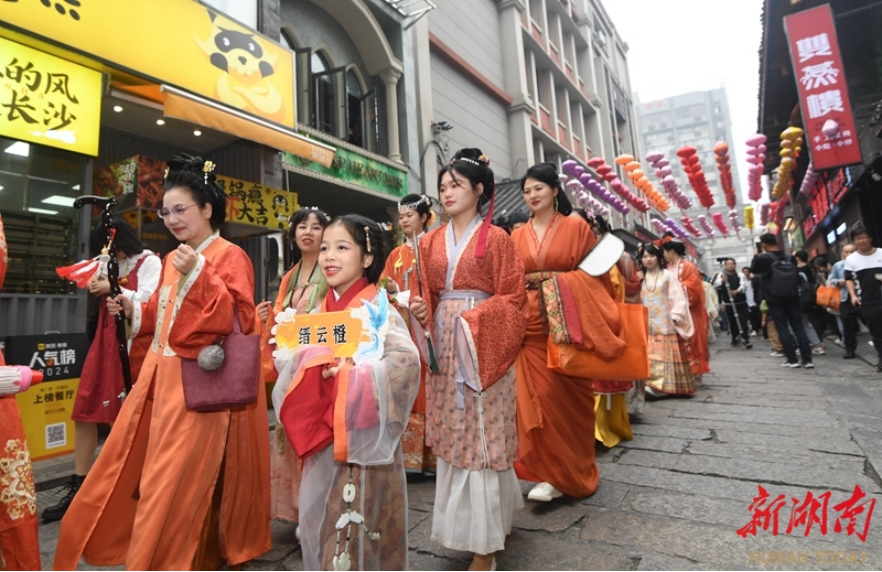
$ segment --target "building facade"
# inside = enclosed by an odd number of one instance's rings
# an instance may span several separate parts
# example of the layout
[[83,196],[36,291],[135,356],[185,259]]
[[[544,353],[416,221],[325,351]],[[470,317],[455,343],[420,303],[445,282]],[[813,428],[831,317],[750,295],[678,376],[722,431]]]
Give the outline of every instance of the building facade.
[[[710,221],[713,212],[722,212],[727,225],[731,227],[728,217],[729,208],[721,186],[713,147],[720,141],[725,141],[729,146],[729,153],[733,182],[736,188],[736,209],[742,217],[743,203],[740,191],[739,160],[740,146],[734,143],[731,128],[731,117],[725,88],[688,93],[653,101],[636,103],[636,112],[643,154],[654,151],[662,152],[671,162],[672,175],[692,201],[692,208],[682,213],[692,218],[696,225],[698,215],[706,215]],[[753,251],[747,232],[743,231],[740,236],[717,237],[712,240],[704,238],[693,240],[701,256],[700,261],[702,269],[711,274],[719,270],[718,258],[729,257],[734,258],[740,267],[749,264]],[[676,154],[678,149],[686,145],[695,147],[714,200],[714,206],[709,209],[702,207],[690,185]]]
[[[406,10],[387,0],[171,0],[162,15],[144,4],[121,5],[110,0],[97,0],[78,6],[47,8],[29,3],[11,3],[0,13],[1,101],[11,111],[0,116],[0,204],[10,249],[9,274],[0,299],[0,338],[57,331],[63,334],[84,332],[91,299],[57,276],[54,269],[87,258],[93,212],[72,208],[78,195],[115,195],[119,211],[137,228],[146,247],[164,253],[176,246],[154,213],[161,196],[163,160],[185,151],[214,162],[228,196],[228,221],[222,233],[242,246],[254,262],[257,301],[271,296],[285,267],[287,216],[300,205],[317,206],[332,215],[359,212],[381,221],[394,220],[399,198],[422,187],[414,166],[419,164],[418,84],[411,24],[427,2],[410,3]],[[133,30],[118,22],[138,22]]]
[[[598,0],[442,0],[417,27],[417,43],[425,48],[417,63],[430,71],[431,84],[421,94],[421,113],[425,127],[422,134],[425,157],[422,163],[426,192],[435,193],[434,171],[459,147],[480,147],[491,159],[491,165],[499,181],[517,180],[535,162],[549,161],[559,164],[572,158],[585,166],[590,157],[601,156],[610,164],[619,153],[636,153],[638,147],[627,60],[628,49]],[[525,208],[517,185],[501,185],[497,215]],[[646,218],[634,212],[626,217],[614,216],[615,227],[630,226]]]
[[768,136],[765,170],[770,176],[770,189],[776,180],[780,157],[780,133],[791,126],[806,128],[806,111],[801,107],[797,84],[803,73],[794,69],[783,21],[789,15],[828,4],[832,13],[838,50],[841,57],[846,84],[832,85],[831,89],[847,89],[862,157],[862,162],[820,172],[817,180],[808,193],[799,193],[813,151],[807,147],[798,159],[790,192],[784,199],[786,219],[781,232],[783,246],[788,249],[803,249],[811,255],[825,254],[834,261],[839,258],[841,247],[849,241],[848,230],[859,224],[871,232],[876,246],[882,245],[882,124],[882,77],[878,70],[878,55],[882,49],[882,42],[877,36],[873,23],[882,18],[882,6],[868,0],[805,0],[796,4],[783,0],[765,0],[763,14],[763,37],[760,55],[758,131]]

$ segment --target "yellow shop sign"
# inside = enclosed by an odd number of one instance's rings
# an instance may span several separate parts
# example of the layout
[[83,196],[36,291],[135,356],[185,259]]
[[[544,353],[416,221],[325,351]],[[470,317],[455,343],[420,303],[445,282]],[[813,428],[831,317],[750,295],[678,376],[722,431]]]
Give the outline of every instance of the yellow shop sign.
[[292,52],[248,28],[193,0],[156,0],[144,1],[88,0],[74,3],[25,1],[3,2],[2,22],[27,32],[71,47],[122,70],[148,76],[155,82],[175,85],[291,128],[295,128],[294,87],[294,65]]
[[289,218],[299,209],[297,193],[282,190],[258,184],[219,175],[216,182],[223,188],[227,196],[227,221],[270,229],[278,231],[287,232]]
[[94,156],[98,155],[102,85],[102,74],[98,72],[0,37],[0,135],[11,138],[59,148]]

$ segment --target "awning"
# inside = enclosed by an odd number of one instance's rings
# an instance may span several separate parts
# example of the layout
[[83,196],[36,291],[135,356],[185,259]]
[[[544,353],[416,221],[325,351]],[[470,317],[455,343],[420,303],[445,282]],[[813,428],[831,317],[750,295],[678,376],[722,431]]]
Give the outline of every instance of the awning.
[[292,131],[206,99],[196,96],[163,84],[161,89],[165,96],[162,115],[187,121],[265,145],[269,147],[285,151],[330,168],[336,152],[335,148],[304,137]]

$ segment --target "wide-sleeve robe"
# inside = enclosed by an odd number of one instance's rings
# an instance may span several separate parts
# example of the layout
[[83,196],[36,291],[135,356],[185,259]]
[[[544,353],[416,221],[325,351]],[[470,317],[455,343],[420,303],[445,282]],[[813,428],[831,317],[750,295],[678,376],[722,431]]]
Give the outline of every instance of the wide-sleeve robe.
[[610,280],[591,277],[576,267],[596,242],[590,228],[582,219],[555,214],[542,237],[537,237],[532,221],[513,232],[512,238],[523,260],[526,274],[529,317],[526,335],[521,346],[517,362],[517,388],[519,459],[515,466],[519,478],[536,482],[547,482],[565,494],[576,497],[584,497],[595,493],[598,479],[593,436],[595,432],[595,403],[590,370],[578,378],[558,374],[548,369],[548,338],[564,327],[555,316],[559,306],[569,306],[576,315],[565,310],[556,314],[570,314],[577,322],[581,337],[578,344],[607,360],[620,355],[626,350],[621,320]]
[[709,342],[708,338],[709,318],[706,307],[705,293],[700,274],[695,265],[687,260],[681,259],[678,263],[678,267],[674,271],[681,285],[685,289],[688,300],[689,308],[693,323],[694,332],[689,341],[689,351],[692,374],[696,376],[710,372],[709,361]]
[[[297,262],[283,277],[277,297],[268,315],[266,323],[262,325],[261,341],[262,355],[262,365],[265,382],[277,381],[278,376],[272,356],[276,345],[269,343],[272,327],[275,323],[275,316],[290,307],[296,309],[297,313],[309,313],[322,302],[328,290],[327,283],[317,264],[311,277],[300,276],[301,262]],[[280,424],[277,423],[271,451],[271,518],[298,523],[300,486],[302,477],[300,460],[285,437]]]
[[[408,471],[421,472],[425,469],[433,470],[436,464],[434,455],[426,442],[426,378],[429,368],[427,362],[421,358],[420,386],[407,429],[402,439],[405,467]],[[381,280],[386,279],[394,281],[398,292],[410,291],[412,296],[418,295],[418,282],[416,274],[416,259],[413,244],[409,241],[393,249],[386,261]],[[409,322],[409,313],[404,309],[405,322]]]
[[[485,257],[475,258],[482,220],[477,216],[457,242],[450,223],[426,234],[419,242],[423,291],[429,312],[429,326],[440,372],[429,374],[427,386],[427,438],[438,458],[438,468],[432,538],[449,548],[486,554],[502,549],[511,525],[514,510],[524,504],[513,468],[517,455],[516,401],[514,364],[526,329],[526,301],[522,260],[510,238],[503,230],[491,226],[487,231]],[[426,340],[418,323],[413,322],[422,347]]]
[[166,257],[160,286],[148,303],[134,304],[132,335],[152,335],[152,343],[137,382],[123,405],[115,425],[96,462],[63,519],[53,569],[75,570],[81,555],[91,564],[105,566],[124,564],[130,569],[150,570],[167,569],[184,570],[192,568],[205,525],[216,517],[219,539],[220,555],[232,566],[255,558],[271,548],[269,505],[269,441],[265,392],[259,390],[257,403],[242,409],[213,412],[188,412],[184,400],[181,358],[196,359],[199,351],[233,330],[233,309],[235,303],[244,334],[254,331],[255,313],[252,263],[242,249],[215,235],[198,248],[198,260],[189,274],[183,277],[173,266],[174,252]]
[[[38,570],[42,568],[40,556],[35,481],[19,409],[14,395],[0,396],[0,570]],[[4,282],[7,265],[7,248],[2,221],[0,217],[0,288]],[[0,351],[0,365],[5,365],[4,357]]]
[[[406,426],[419,383],[419,355],[402,318],[390,304],[389,325],[381,358],[357,365],[343,365],[335,378],[323,379],[322,369],[337,364],[328,346],[303,346],[275,354],[280,379],[273,391],[273,400],[279,421],[293,447],[304,460],[300,512],[300,539],[305,570],[331,570],[334,556],[347,551],[354,570],[407,570],[407,500],[406,481],[400,440]],[[379,539],[370,539],[361,526],[353,524],[339,536],[335,527],[339,518],[350,508],[364,517],[364,524],[370,531],[379,533]],[[360,307],[363,299],[378,304],[378,290],[371,284],[359,292],[348,305],[349,309]],[[344,500],[344,488],[351,482],[356,487],[351,507]],[[327,311],[326,302],[320,311]]]

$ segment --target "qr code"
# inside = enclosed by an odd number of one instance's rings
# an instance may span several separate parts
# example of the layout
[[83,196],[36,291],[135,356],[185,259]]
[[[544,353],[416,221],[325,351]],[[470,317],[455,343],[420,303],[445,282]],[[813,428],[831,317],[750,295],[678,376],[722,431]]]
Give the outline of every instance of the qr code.
[[62,423],[47,425],[45,429],[46,449],[50,449],[60,447],[67,445],[67,440],[66,425],[63,421]]

